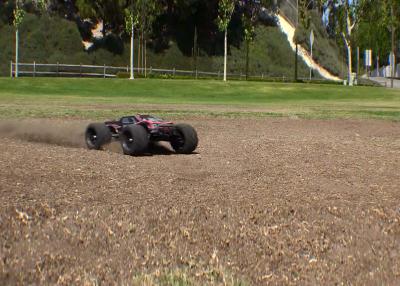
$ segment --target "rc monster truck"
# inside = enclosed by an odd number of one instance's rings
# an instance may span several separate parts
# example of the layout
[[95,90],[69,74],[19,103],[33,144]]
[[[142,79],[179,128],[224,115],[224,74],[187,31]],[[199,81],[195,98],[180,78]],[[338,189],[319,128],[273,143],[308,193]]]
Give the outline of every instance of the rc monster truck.
[[100,150],[106,144],[110,143],[112,139],[119,140],[124,154],[136,156],[145,153],[151,143],[159,141],[168,141],[176,153],[187,154],[192,153],[196,148],[198,144],[198,139],[197,134],[194,128],[187,124],[175,124],[150,115],[139,115],[126,116],[114,121],[107,121],[103,123],[92,123],[87,126],[85,134],[86,144],[89,149]]

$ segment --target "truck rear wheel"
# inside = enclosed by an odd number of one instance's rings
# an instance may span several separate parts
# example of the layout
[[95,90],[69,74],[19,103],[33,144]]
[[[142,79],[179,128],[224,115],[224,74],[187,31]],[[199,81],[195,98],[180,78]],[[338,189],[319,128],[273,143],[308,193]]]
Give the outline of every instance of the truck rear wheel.
[[110,143],[112,138],[112,135],[108,127],[103,123],[93,123],[88,125],[86,129],[85,136],[86,146],[87,144],[88,149],[99,150],[101,149],[103,145]]
[[191,126],[187,124],[178,124],[176,125],[175,126],[175,134],[171,140],[171,145],[173,149],[174,149],[176,153],[185,154],[189,154],[193,152],[197,147],[198,143],[198,138],[196,130]]
[[122,131],[120,135],[120,139],[122,148],[124,154],[128,155],[132,155],[134,156],[143,154],[146,150],[149,144],[149,140],[148,133],[144,127],[139,125],[127,125]]

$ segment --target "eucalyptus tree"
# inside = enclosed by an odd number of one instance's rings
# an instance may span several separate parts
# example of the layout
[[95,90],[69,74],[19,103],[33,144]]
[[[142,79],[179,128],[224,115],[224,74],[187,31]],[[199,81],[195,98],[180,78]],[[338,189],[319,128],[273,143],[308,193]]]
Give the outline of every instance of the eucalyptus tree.
[[227,44],[228,40],[227,37],[228,37],[227,33],[228,27],[232,17],[235,8],[236,0],[219,0],[218,14],[217,21],[218,27],[221,32],[224,32],[224,73],[223,80],[226,81],[227,79],[227,48],[228,50]]
[[[370,3],[370,0],[328,0],[325,4],[330,11],[333,17],[330,17],[331,25],[333,25],[335,31],[337,35],[341,37],[345,46],[347,53],[347,75],[349,84],[351,85],[353,80],[352,75],[353,68],[352,53],[352,48],[355,37],[354,36],[355,32],[358,28],[359,23],[361,22],[367,11],[368,4]],[[380,7],[371,7],[374,9]]]

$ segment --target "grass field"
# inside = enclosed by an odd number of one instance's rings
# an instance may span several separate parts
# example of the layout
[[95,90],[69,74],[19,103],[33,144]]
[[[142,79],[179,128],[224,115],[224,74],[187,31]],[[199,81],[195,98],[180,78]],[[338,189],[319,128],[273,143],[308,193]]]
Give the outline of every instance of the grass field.
[[155,79],[130,81],[122,79],[107,80],[99,79],[69,79],[27,78],[14,79],[0,78],[0,118],[19,118],[23,117],[44,118],[109,118],[132,112],[151,112],[173,117],[188,116],[236,117],[251,116],[255,117],[276,116],[293,116],[303,118],[363,118],[400,120],[400,91],[374,87],[346,87],[338,85],[251,82],[233,81],[225,83],[221,81],[189,80],[161,80]]

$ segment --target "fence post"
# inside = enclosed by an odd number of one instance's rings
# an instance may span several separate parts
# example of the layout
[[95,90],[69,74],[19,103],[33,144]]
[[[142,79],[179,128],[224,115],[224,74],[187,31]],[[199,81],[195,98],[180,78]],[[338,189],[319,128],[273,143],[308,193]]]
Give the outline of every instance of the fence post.
[[82,64],[80,62],[80,77],[82,77]]
[[196,79],[198,79],[198,70],[196,68],[196,73],[195,76],[196,74]]
[[59,78],[59,62],[57,62],[57,75]]
[[36,77],[36,63],[34,60],[33,67],[33,77]]
[[176,70],[174,66],[173,71],[173,76],[175,76]]
[[106,65],[104,64],[103,74],[103,78],[107,77],[106,76]]
[[262,79],[264,79],[264,74],[262,72]]
[[220,71],[218,71],[218,80],[220,77]]
[[10,66],[10,77],[13,78],[13,63],[11,59],[10,63],[11,61]]
[[152,66],[150,66],[150,70],[149,73],[152,74]]

